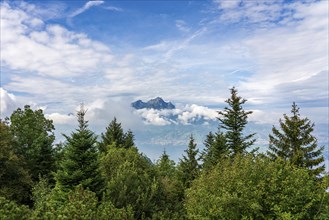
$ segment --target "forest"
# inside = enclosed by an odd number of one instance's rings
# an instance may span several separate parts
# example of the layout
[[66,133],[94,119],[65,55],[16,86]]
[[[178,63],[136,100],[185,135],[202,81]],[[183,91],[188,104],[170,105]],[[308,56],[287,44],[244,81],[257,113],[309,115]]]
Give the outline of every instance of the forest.
[[291,115],[283,114],[278,126],[272,126],[267,152],[259,152],[255,146],[255,133],[245,134],[245,128],[248,122],[248,116],[253,112],[244,110],[243,106],[247,100],[238,95],[237,89],[233,87],[230,91],[230,96],[226,101],[226,107],[218,112],[218,130],[210,132],[204,139],[202,151],[191,134],[189,143],[179,161],[175,163],[165,151],[157,161],[153,162],[135,146],[133,131],[125,131],[120,122],[115,118],[111,121],[99,137],[88,127],[88,123],[85,119],[86,110],[82,106],[77,113],[77,128],[70,134],[64,134],[65,142],[55,144],[54,126],[52,121],[46,118],[41,109],[34,110],[27,104],[23,109],[19,108],[0,122],[0,219],[111,219],[115,220],[130,219],[234,219],[329,219],[329,177],[325,170],[323,151],[324,147],[318,145],[317,140],[313,133],[315,125],[307,118],[301,117],[297,104],[292,102]]

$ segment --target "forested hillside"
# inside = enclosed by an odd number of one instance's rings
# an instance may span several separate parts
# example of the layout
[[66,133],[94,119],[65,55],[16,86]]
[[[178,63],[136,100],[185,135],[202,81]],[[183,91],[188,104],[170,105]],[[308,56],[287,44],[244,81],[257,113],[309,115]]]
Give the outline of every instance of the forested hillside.
[[273,126],[269,139],[268,152],[260,153],[253,147],[255,140],[255,133],[246,134],[244,129],[252,112],[244,110],[243,105],[248,101],[238,95],[238,91],[233,87],[224,109],[218,112],[218,130],[211,132],[205,137],[203,150],[199,149],[192,134],[184,153],[177,165],[165,151],[158,160],[154,163],[135,146],[133,131],[125,130],[116,118],[109,122],[103,133],[98,136],[89,128],[85,117],[86,111],[82,105],[77,114],[76,130],[70,134],[63,134],[66,141],[55,145],[54,127],[53,122],[45,117],[42,110],[33,110],[28,104],[22,109],[18,109],[0,123],[0,219],[180,219],[328,219],[329,213],[329,178],[324,166],[323,146],[319,146],[313,133],[314,125],[308,118],[301,118],[297,104],[292,102],[291,115],[284,114],[279,123],[279,127]]

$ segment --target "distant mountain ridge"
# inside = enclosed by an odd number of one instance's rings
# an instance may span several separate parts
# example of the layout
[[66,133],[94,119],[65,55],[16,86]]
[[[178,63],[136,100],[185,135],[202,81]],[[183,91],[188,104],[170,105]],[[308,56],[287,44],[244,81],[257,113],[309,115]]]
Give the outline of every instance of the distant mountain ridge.
[[138,100],[134,102],[131,104],[133,108],[138,109],[154,109],[158,110],[165,109],[175,109],[175,106],[170,102],[165,102],[161,97],[157,97],[157,98],[149,100],[150,101],[144,102],[142,100]]

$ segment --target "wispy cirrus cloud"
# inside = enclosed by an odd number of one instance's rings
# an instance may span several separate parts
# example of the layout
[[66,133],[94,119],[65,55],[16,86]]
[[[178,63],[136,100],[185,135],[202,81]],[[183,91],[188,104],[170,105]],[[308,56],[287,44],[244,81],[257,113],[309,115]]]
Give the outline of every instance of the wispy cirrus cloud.
[[103,8],[107,10],[119,12],[123,12],[124,10],[122,8],[113,6],[104,6]]
[[104,3],[104,1],[96,0],[92,0],[94,1],[89,1],[82,7],[76,10],[71,14],[68,16],[72,18],[78,15],[83,13],[92,7],[97,6],[98,6]]

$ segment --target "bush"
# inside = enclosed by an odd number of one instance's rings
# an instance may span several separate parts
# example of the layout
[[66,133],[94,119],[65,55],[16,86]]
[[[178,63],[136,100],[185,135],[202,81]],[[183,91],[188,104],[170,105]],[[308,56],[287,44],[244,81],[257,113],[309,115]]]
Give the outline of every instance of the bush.
[[325,205],[320,206],[327,184],[312,177],[306,169],[297,168],[280,160],[272,161],[263,157],[258,157],[254,158],[251,156],[243,157],[238,155],[233,162],[230,160],[221,161],[212,171],[203,174],[200,178],[195,181],[191,189],[187,190],[186,197],[186,207],[189,218],[194,219],[314,219],[317,214],[325,212]]

